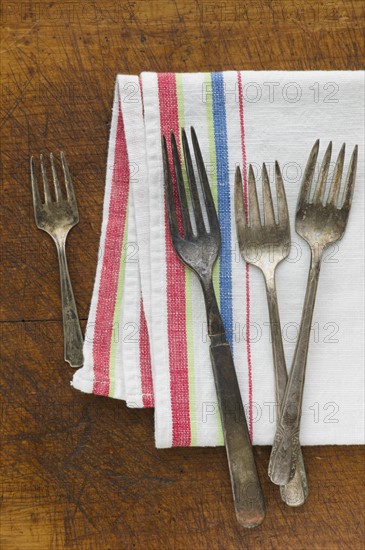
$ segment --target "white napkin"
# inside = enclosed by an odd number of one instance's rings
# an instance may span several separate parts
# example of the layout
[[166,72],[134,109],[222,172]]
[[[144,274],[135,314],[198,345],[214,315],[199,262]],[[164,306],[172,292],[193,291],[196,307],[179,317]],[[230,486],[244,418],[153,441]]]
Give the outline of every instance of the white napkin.
[[234,171],[238,163],[247,173],[248,163],[253,165],[260,185],[262,161],[266,163],[272,182],[274,161],[278,160],[283,174],[292,226],[292,248],[289,258],[280,265],[277,276],[278,295],[287,365],[289,370],[301,316],[309,264],[309,247],[294,231],[294,213],[302,175],[311,147],[318,137],[321,141],[319,163],[329,140],[333,141],[332,169],[341,144],[346,141],[345,174],[354,144],[359,144],[357,179],[350,218],[343,240],[329,248],[323,260],[313,322],[312,338],[309,350],[301,429],[301,444],[355,444],[364,442],[364,376],[363,372],[364,266],[363,208],[364,197],[364,72],[236,72],[175,74],[142,73],[141,77],[119,75],[116,84],[109,150],[100,251],[84,349],[85,366],[74,374],[73,385],[77,389],[126,400],[129,406],[155,406],[155,435],[157,447],[224,444],[210,363],[204,304],[197,278],[180,263],[173,251],[168,233],[164,202],[160,133],[194,125],[198,137],[213,193],[216,197],[222,232],[222,253],[215,269],[215,284],[228,337],[231,343],[242,396],[254,444],[272,444],[275,428],[274,376],[267,305],[263,277],[256,268],[246,266],[240,257],[235,229],[233,194]]

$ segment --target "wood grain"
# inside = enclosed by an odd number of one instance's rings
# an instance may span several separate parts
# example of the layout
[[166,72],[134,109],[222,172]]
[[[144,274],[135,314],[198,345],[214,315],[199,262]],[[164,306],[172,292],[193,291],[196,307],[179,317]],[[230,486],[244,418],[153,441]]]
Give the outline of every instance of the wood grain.
[[2,214],[0,322],[2,347],[1,384],[1,539],[2,549],[117,549],[244,548],[303,549],[363,548],[364,452],[360,447],[312,447],[303,449],[311,491],[307,504],[300,509],[287,509],[266,474],[270,448],[255,448],[267,504],[267,520],[254,532],[239,528],[234,517],[224,449],[154,449],[152,410],[129,410],[120,402],[79,393],[69,387],[73,372],[64,362],[57,259],[51,239],[35,228],[30,194],[29,155],[64,149],[73,174],[82,222],[70,234],[68,245],[70,270],[79,311],[85,327],[95,271],[102,210],[107,145],[115,74],[146,71],[205,71],[228,69],[362,69],[364,62],[364,4],[361,0],[330,2],[261,1],[255,2],[223,1],[101,1],[20,2],[3,0],[1,8],[2,39],[1,52],[1,210]]

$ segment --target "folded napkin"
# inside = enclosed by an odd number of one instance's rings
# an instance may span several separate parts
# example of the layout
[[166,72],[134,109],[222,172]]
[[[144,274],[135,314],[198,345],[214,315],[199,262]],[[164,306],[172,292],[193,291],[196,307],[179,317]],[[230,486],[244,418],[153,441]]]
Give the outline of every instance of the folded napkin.
[[277,275],[278,295],[287,364],[290,368],[301,316],[310,257],[308,245],[294,232],[294,212],[303,171],[313,144],[318,137],[321,141],[319,163],[329,141],[333,140],[332,171],[341,143],[346,142],[345,174],[354,144],[360,145],[357,180],[350,219],[343,240],[328,249],[323,260],[309,352],[301,429],[301,444],[352,444],[364,442],[364,376],[363,372],[364,268],[364,72],[229,72],[219,73],[173,74],[142,73],[141,77],[119,75],[116,82],[109,147],[100,251],[84,347],[85,365],[74,374],[72,385],[79,390],[125,400],[130,407],[155,407],[155,439],[157,447],[223,445],[223,437],[210,362],[205,310],[201,288],[195,275],[178,260],[171,243],[164,203],[161,133],[168,135],[172,129],[178,137],[181,127],[195,127],[215,199],[221,228],[222,250],[214,272],[214,282],[228,339],[231,345],[253,444],[272,444],[275,428],[274,376],[267,305],[263,277],[256,268],[246,265],[240,257],[235,227],[233,192],[234,171],[237,165],[243,167],[245,187],[248,163],[252,163],[260,185],[261,163],[266,162],[272,182],[275,159],[279,161],[286,190],[292,226],[292,248],[289,258],[280,265]]

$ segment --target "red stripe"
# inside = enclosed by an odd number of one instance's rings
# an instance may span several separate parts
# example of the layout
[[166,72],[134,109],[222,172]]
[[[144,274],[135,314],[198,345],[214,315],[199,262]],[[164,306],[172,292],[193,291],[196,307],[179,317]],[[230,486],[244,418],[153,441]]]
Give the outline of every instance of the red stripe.
[[144,109],[143,94],[142,79],[140,75],[139,76],[138,78],[139,82],[139,87],[141,96],[142,106],[142,116],[144,119],[145,114],[144,113]]
[[147,327],[142,299],[141,298],[140,307],[140,361],[141,379],[142,397],[143,407],[153,407],[154,405],[153,391],[152,374],[150,354],[148,334]]
[[[252,372],[251,344],[250,339],[250,292],[249,277],[250,273],[249,268],[249,264],[246,264],[246,332],[247,352],[248,374],[249,406],[249,430],[251,441],[253,438],[253,395]],[[241,73],[238,71],[239,108],[240,116],[241,137],[243,172],[243,187],[246,216],[246,221],[247,223],[248,209],[247,207],[248,203],[247,166],[245,140],[244,118],[243,103],[243,95]]]
[[127,150],[120,104],[119,103],[115,146],[114,163],[111,187],[111,192],[102,266],[95,323],[93,348],[94,368],[94,375],[93,394],[108,395],[110,383],[109,373],[110,363],[110,351],[113,328],[114,313],[116,300],[124,230],[125,226],[129,187],[129,167]]
[[[170,393],[172,416],[172,446],[189,446],[191,441],[188,376],[188,365],[186,331],[185,290],[185,268],[176,255],[169,234],[168,217],[165,209],[166,259],[167,293],[167,313],[170,373]],[[163,73],[158,75],[158,81],[160,112],[160,120],[161,132],[168,138],[171,130],[174,132],[180,149],[180,134],[176,88],[176,78],[174,73]],[[174,173],[170,152],[170,169],[172,174]]]

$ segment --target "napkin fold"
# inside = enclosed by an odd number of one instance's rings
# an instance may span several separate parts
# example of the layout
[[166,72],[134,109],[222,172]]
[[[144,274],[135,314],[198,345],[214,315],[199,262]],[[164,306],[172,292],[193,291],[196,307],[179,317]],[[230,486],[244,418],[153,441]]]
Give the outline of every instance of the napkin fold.
[[223,436],[210,362],[205,310],[202,292],[197,278],[176,256],[170,239],[164,201],[161,133],[167,135],[173,130],[180,146],[180,128],[195,127],[216,205],[221,228],[222,249],[214,271],[214,283],[228,339],[231,345],[250,432],[254,444],[272,444],[275,428],[274,376],[268,312],[263,278],[259,270],[245,264],[240,256],[235,227],[233,187],[236,165],[242,166],[246,188],[248,163],[252,164],[260,186],[262,161],[266,163],[272,183],[275,159],[279,161],[285,185],[292,226],[292,246],[290,255],[279,267],[277,274],[278,295],[287,365],[289,371],[300,322],[310,257],[308,245],[294,232],[295,207],[303,173],[311,147],[318,137],[321,141],[319,163],[329,140],[333,141],[332,172],[337,154],[343,142],[347,145],[344,174],[347,170],[353,146],[359,144],[357,180],[349,222],[343,240],[327,249],[321,272],[309,351],[301,430],[301,444],[355,444],[364,442],[364,343],[364,234],[363,230],[364,180],[364,71],[344,72],[229,71],[221,73],[143,73],[139,76],[118,75],[115,90],[108,156],[103,215],[98,262],[84,345],[85,365],[75,373],[72,384],[78,390],[125,400],[130,407],[155,407],[155,439],[157,447],[223,445]]

